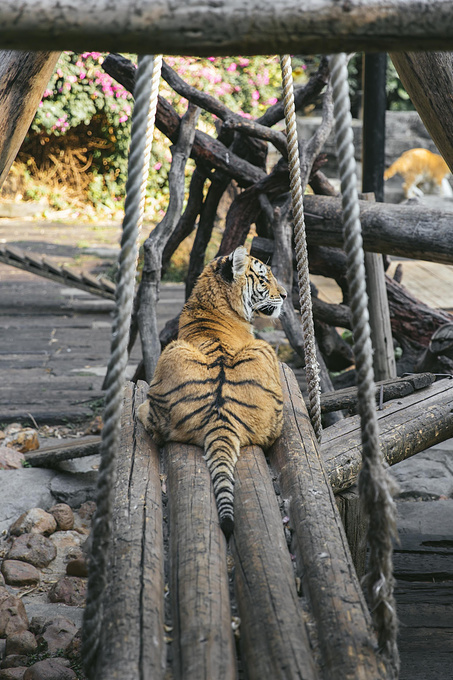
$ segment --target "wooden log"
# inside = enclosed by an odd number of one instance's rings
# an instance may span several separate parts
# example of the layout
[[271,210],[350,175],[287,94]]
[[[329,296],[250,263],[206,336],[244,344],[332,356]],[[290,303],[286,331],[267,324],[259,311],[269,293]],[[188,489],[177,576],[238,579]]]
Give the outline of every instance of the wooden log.
[[[56,52],[34,52],[0,51],[0,187],[2,186],[32,121],[40,101],[54,69],[60,53]],[[54,43],[50,39],[45,48]]]
[[453,122],[452,117],[451,94],[453,90],[453,55],[449,52],[429,52],[413,53],[402,52],[389,54],[392,60],[403,84],[418,112],[425,126],[448,165],[453,171]]
[[[380,434],[381,450],[388,464],[392,465],[453,436],[453,381],[447,379],[438,381],[429,387],[406,397],[387,403],[377,415]],[[336,493],[349,487],[356,482],[361,465],[361,439],[358,415],[339,422],[324,430],[321,451],[324,463],[332,488]]]
[[26,462],[33,467],[50,467],[63,461],[93,455],[99,453],[100,443],[101,438],[98,435],[80,440],[65,441],[58,445],[42,450],[29,452],[24,454]]
[[164,678],[166,653],[164,638],[164,583],[161,490],[158,450],[140,422],[136,419],[136,410],[145,398],[148,385],[141,383],[135,388],[131,382],[126,385],[121,427],[121,453],[118,457],[113,518],[113,534],[108,588],[104,603],[104,617],[96,677],[100,680],[135,680],[140,677],[144,680],[158,680]]
[[235,584],[239,614],[241,621],[240,633],[241,655],[247,678],[253,680],[268,678],[275,680],[309,679],[318,677],[303,617],[303,611],[297,594],[294,573],[283,529],[283,524],[268,467],[262,451],[257,447],[244,447],[241,452],[235,471],[235,528],[232,540],[232,549],[235,562]]
[[453,49],[453,21],[449,3],[444,0],[420,0],[410,3],[405,0],[355,0],[346,4],[331,0],[317,0],[315,12],[311,0],[279,0],[277,14],[275,2],[263,0],[244,3],[240,0],[194,1],[178,0],[137,0],[131,13],[129,3],[124,0],[94,0],[89,3],[62,3],[57,0],[22,0],[20,4],[12,0],[2,0],[0,12],[0,41],[2,45],[19,49],[41,49],[51,43],[57,48],[81,51],[95,48],[102,51],[134,52],[143,53],[192,54],[201,56],[246,54],[327,53],[338,51],[369,51]]
[[[453,264],[453,242],[451,238],[451,222],[453,218],[451,213],[424,207],[422,211],[416,206],[371,203],[359,200],[363,237],[364,249],[368,251],[449,264]],[[304,201],[306,217],[307,244],[342,247],[343,242],[342,227],[342,212],[340,199],[322,196],[306,195]],[[323,219],[316,219],[317,214]]]
[[366,568],[367,543],[366,540],[368,523],[364,517],[356,484],[353,486],[337,494],[335,498],[340,516],[342,520],[355,569],[359,579],[365,574]]
[[[386,402],[412,394],[416,390],[422,389],[430,385],[435,382],[435,375],[431,373],[422,373],[420,374],[414,374],[400,378],[381,381],[376,383],[376,400],[377,404]],[[357,387],[351,387],[342,389],[321,395],[321,409],[322,413],[326,413],[336,410],[348,410],[350,414],[356,413],[357,409]]]
[[303,590],[308,598],[316,626],[320,652],[324,667],[324,678],[355,678],[375,680],[392,677],[391,670],[386,668],[376,653],[376,644],[367,607],[352,562],[343,527],[303,400],[294,375],[287,366],[282,366],[282,375],[285,425],[281,436],[270,450],[270,461],[278,472],[283,496],[289,500],[289,512],[291,525],[295,533],[298,562],[302,575]]
[[164,448],[168,478],[170,525],[171,598],[174,630],[175,677],[187,680],[234,680],[236,676],[235,653],[231,622],[226,555],[226,542],[220,527],[210,476],[200,448],[188,445],[170,443]]

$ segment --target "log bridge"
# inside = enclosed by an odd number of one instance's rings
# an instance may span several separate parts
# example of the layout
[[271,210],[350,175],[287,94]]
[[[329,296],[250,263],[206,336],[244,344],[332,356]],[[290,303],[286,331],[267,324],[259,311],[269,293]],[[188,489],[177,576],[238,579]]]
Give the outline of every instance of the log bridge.
[[[199,447],[170,443],[161,454],[136,417],[137,408],[146,397],[147,383],[126,384],[122,420],[122,440],[117,467],[110,573],[96,675],[100,680],[173,677],[188,680],[224,680],[239,677],[280,680],[341,678],[371,680],[394,677],[378,654],[368,611],[357,576],[363,569],[363,531],[356,497],[350,490],[360,468],[360,433],[357,415],[339,422],[324,431],[323,446],[318,447],[296,379],[288,367],[282,366],[285,423],[282,435],[268,453],[268,461],[259,447],[244,447],[236,468],[235,507],[236,524],[228,547],[220,529],[210,477]],[[391,464],[453,435],[453,382],[445,379],[434,382],[426,378],[423,388],[380,405],[379,417],[384,455]]]

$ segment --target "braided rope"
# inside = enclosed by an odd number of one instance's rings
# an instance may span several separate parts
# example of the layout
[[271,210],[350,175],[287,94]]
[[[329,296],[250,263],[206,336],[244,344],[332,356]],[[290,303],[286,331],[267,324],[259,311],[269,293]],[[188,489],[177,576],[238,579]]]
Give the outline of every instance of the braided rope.
[[96,676],[97,655],[103,620],[103,599],[107,581],[107,572],[111,539],[111,529],[115,476],[115,463],[119,444],[120,422],[127,357],[127,348],[134,292],[138,237],[143,218],[146,186],[148,175],[162,57],[145,56],[139,59],[135,89],[135,103],[132,122],[130,151],[128,163],[128,175],[117,288],[115,319],[112,326],[111,351],[106,380],[106,390],[101,449],[101,460],[97,484],[97,505],[92,528],[92,546],[86,605],[83,628],[83,656],[88,677],[93,680]]
[[321,418],[319,366],[317,361],[311,298],[308,259],[304,215],[303,196],[304,188],[302,184],[299,153],[291,60],[290,55],[283,55],[280,59],[282,74],[282,84],[287,140],[290,181],[294,227],[296,257],[304,348],[305,363],[309,400],[309,411],[311,420],[317,439],[321,440],[322,429]]
[[380,449],[375,399],[375,390],[372,363],[372,349],[368,319],[368,302],[366,290],[364,261],[357,189],[357,183],[350,109],[346,54],[339,54],[330,58],[330,67],[333,92],[336,148],[340,171],[343,211],[344,233],[344,244],[348,265],[348,279],[354,338],[354,349],[358,387],[358,401],[362,431],[362,469],[359,479],[359,493],[369,520],[368,537],[370,551],[369,560],[369,571],[366,577],[369,599],[378,638],[379,647],[397,675],[399,663],[396,641],[397,621],[393,589],[394,581],[392,571],[392,537],[396,535],[395,508]]

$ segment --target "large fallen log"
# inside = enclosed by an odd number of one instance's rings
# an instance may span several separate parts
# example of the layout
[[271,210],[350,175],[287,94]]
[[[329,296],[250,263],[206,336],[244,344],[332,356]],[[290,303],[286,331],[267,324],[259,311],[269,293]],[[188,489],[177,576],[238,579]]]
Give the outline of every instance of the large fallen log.
[[141,53],[190,54],[203,56],[247,54],[326,53],[338,51],[369,51],[453,49],[453,20],[449,3],[444,0],[421,0],[409,3],[405,0],[357,0],[341,3],[336,0],[317,0],[314,10],[311,0],[279,0],[277,13],[274,0],[255,0],[245,3],[241,0],[208,0],[193,2],[182,0],[135,0],[133,12],[126,0],[96,0],[68,4],[55,0],[3,0],[0,9],[0,45],[22,49],[42,49],[51,44],[59,49],[115,51]]

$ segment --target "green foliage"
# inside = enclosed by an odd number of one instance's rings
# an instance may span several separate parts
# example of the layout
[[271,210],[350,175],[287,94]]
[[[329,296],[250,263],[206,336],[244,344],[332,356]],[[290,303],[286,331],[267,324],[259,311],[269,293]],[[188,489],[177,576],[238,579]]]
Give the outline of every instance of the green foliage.
[[403,86],[396,70],[390,59],[388,59],[387,66],[387,107],[389,110],[398,111],[414,110],[415,108],[411,101],[409,96]]

